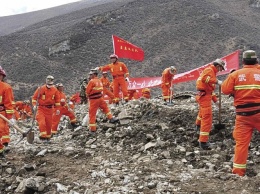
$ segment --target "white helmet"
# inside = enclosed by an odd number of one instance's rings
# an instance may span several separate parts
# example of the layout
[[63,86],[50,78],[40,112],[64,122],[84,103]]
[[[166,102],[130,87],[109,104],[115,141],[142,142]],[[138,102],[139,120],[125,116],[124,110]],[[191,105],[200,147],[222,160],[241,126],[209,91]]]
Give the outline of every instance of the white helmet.
[[54,83],[54,77],[50,75],[48,75],[46,79],[46,84],[49,85],[53,85]]
[[215,62],[216,65],[220,65],[223,69],[223,70],[227,69],[224,67],[226,66],[225,62],[221,59],[215,59],[217,60],[213,61],[213,65]]
[[115,54],[111,54],[110,56],[110,60],[111,58],[115,58],[118,59],[118,56]]
[[171,74],[173,74],[178,70],[174,67],[176,66],[170,66],[170,70]]
[[63,87],[63,84],[62,83],[58,83],[57,82],[56,87]]

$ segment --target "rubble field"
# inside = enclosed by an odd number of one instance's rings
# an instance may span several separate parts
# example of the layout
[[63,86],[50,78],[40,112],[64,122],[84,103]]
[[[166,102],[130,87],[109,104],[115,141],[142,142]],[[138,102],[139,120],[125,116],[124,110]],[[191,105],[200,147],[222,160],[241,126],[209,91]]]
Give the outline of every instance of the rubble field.
[[[62,118],[59,128],[59,134],[51,139],[50,143],[41,142],[38,138],[37,126],[35,129],[35,140],[33,144],[29,144],[24,140],[16,145],[17,141],[21,138],[20,134],[11,132],[12,141],[9,146],[9,151],[6,155],[6,159],[1,161],[0,194],[18,193],[25,194],[56,194],[60,193],[77,194],[133,193],[148,194],[170,193],[183,194],[197,194],[201,193],[210,194],[218,193],[239,194],[260,193],[260,187],[260,156],[259,145],[260,138],[258,131],[254,133],[250,147],[246,176],[240,177],[231,173],[235,142],[232,137],[235,116],[231,98],[222,97],[221,121],[227,128],[219,130],[212,129],[210,140],[215,148],[207,152],[198,148],[198,132],[195,128],[195,121],[198,109],[197,104],[192,96],[180,97],[174,100],[174,104],[166,105],[159,99],[130,101],[129,103],[115,107],[111,106],[112,113],[120,119],[120,123],[110,124],[100,111],[97,116],[98,128],[97,133],[90,133],[85,125],[72,129],[66,117]],[[88,110],[87,105],[77,105],[76,110],[78,119],[82,121]],[[218,124],[218,107],[213,106],[214,124]],[[25,130],[31,126],[30,121],[21,124]]]

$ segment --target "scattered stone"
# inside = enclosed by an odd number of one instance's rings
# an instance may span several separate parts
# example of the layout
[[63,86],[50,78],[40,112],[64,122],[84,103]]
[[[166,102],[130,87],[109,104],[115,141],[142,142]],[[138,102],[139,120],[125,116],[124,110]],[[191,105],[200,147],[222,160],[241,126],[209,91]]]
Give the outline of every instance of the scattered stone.
[[43,156],[47,153],[47,149],[43,149],[45,150],[41,150],[36,156]]

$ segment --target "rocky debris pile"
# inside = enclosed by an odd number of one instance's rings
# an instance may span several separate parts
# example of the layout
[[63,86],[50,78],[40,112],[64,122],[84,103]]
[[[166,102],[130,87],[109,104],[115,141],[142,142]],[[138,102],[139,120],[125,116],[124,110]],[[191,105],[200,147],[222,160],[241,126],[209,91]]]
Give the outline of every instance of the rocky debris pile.
[[[222,122],[226,125],[225,129],[217,131],[213,128],[210,141],[214,144],[214,150],[206,151],[198,149],[198,133],[195,129],[194,123],[197,115],[197,105],[193,97],[176,99],[171,107],[164,104],[159,99],[132,101],[126,104],[111,108],[113,114],[120,119],[120,123],[114,124],[108,123],[104,115],[99,112],[97,116],[98,128],[96,133],[89,132],[86,127],[80,126],[73,130],[69,125],[68,119],[63,119],[59,127],[59,135],[52,138],[51,143],[43,143],[36,140],[34,144],[29,144],[24,141],[15,146],[15,142],[20,138],[19,134],[12,134],[12,141],[10,145],[10,152],[6,155],[6,159],[1,161],[1,168],[0,189],[1,193],[43,193],[47,194],[60,193],[78,194],[105,193],[237,193],[255,193],[260,192],[259,180],[260,172],[260,165],[259,134],[254,134],[249,152],[247,176],[241,178],[231,173],[234,142],[232,138],[232,129],[234,125],[234,110],[231,105],[233,100],[224,96],[222,106]],[[87,105],[81,105],[76,108],[77,116],[82,120],[87,113]],[[218,109],[214,106],[214,123],[218,123]]]

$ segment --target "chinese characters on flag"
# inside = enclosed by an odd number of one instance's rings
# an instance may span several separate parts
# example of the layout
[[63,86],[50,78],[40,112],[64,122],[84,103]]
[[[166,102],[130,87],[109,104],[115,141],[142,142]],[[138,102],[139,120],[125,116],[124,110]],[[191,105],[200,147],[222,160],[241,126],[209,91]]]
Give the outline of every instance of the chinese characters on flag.
[[129,42],[122,39],[114,35],[112,35],[112,38],[114,50],[114,54],[115,54],[120,58],[124,58],[131,59],[139,61],[143,61],[144,59],[144,51],[140,48],[134,45]]

